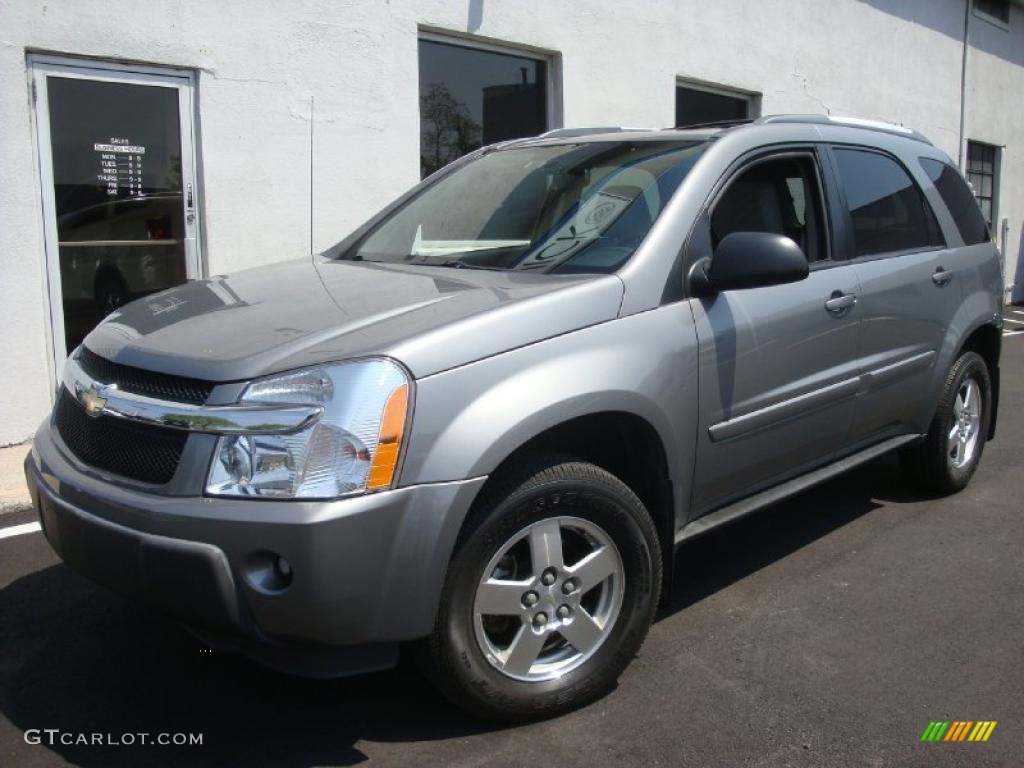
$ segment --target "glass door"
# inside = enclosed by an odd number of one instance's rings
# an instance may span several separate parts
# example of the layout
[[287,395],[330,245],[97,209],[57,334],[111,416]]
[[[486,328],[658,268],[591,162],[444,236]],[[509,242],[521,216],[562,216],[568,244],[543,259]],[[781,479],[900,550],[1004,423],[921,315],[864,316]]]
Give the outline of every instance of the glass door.
[[181,283],[200,274],[196,243],[198,231],[193,148],[192,111],[193,82],[191,74],[140,68],[112,68],[41,57],[32,61],[37,139],[42,194],[53,349],[58,377],[64,360],[98,322],[126,302]]

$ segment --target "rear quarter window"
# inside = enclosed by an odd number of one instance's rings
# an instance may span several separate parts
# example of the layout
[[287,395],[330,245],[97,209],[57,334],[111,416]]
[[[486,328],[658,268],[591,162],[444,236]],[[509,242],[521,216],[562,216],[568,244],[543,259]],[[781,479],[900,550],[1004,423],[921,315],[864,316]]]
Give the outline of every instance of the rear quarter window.
[[976,199],[960,173],[950,164],[930,158],[920,158],[919,162],[935,186],[954,221],[966,246],[987,242],[990,238],[988,227]]
[[872,151],[836,147],[834,153],[852,224],[855,256],[861,256],[922,249],[944,245],[937,221],[923,194],[905,169],[890,157]]

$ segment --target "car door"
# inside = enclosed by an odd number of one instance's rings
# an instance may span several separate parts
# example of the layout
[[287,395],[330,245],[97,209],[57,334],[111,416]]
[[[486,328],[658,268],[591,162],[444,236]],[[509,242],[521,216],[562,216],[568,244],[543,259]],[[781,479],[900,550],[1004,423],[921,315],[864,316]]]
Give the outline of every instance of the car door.
[[830,152],[842,201],[841,210],[847,219],[850,255],[861,287],[857,308],[861,318],[860,354],[862,362],[862,381],[851,437],[857,444],[867,444],[898,434],[920,430],[925,393],[929,391],[940,349],[962,297],[955,250],[948,248],[934,213],[910,169],[894,156],[874,149],[850,146],[832,146]]
[[831,180],[823,174],[820,152],[813,146],[771,150],[741,163],[725,182],[699,220],[688,247],[688,258],[711,253],[724,235],[738,231],[766,231],[789,236],[801,246],[810,263],[807,278],[791,284],[726,291],[691,301],[699,343],[698,399],[699,421],[690,519],[829,460],[848,440],[856,388],[859,317],[856,304],[859,287],[855,266],[834,258],[825,189],[832,191]]

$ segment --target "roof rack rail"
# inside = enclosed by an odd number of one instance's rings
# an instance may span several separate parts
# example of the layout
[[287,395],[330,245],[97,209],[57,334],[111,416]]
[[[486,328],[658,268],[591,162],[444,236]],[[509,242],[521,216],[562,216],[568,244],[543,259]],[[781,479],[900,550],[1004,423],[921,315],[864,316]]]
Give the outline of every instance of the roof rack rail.
[[931,141],[918,131],[899,125],[883,121],[851,117],[814,114],[780,114],[763,116],[753,121],[755,125],[786,123],[799,123],[860,128],[904,136],[931,145]]
[[737,118],[733,119],[728,119],[690,124],[679,126],[674,126],[668,130],[684,130],[710,128],[724,128],[753,123],[755,121],[751,118]]
[[562,128],[550,130],[539,135],[538,138],[567,138],[607,133],[630,132],[645,131],[650,129],[634,127],[612,126],[598,126],[594,127]]

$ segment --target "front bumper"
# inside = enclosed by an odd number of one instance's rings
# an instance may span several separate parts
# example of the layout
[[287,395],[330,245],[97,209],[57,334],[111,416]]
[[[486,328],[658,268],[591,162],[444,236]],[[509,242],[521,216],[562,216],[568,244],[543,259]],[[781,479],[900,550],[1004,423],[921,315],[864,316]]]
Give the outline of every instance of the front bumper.
[[[38,432],[25,466],[27,481],[48,541],[70,567],[112,590],[151,605],[196,630],[203,638],[236,648],[272,666],[307,674],[329,676],[385,666],[394,661],[393,644],[425,636],[431,631],[447,567],[463,519],[485,478],[415,486],[334,501],[280,501],[162,496],[128,488],[85,471],[65,455],[48,422]],[[266,566],[276,555],[287,559],[293,570],[288,585],[266,585]],[[388,645],[390,653],[373,652]]]

